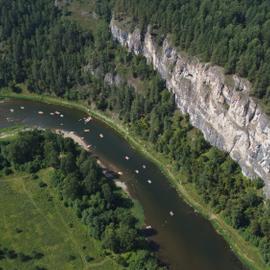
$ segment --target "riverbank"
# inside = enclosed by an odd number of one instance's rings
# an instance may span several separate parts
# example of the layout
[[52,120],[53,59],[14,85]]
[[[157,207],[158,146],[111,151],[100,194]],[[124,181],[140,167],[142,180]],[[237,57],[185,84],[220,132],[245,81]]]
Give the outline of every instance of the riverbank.
[[0,129],[0,141],[5,140],[7,139],[5,138],[9,138],[9,140],[15,139],[18,133],[18,132],[26,130],[28,130],[28,128],[27,128],[22,125],[16,125],[12,127],[4,128]]
[[65,138],[69,138],[71,139],[76,143],[81,146],[84,150],[89,151],[90,149],[88,148],[90,148],[82,138],[73,132],[66,131],[61,129],[57,129],[56,128],[55,133],[60,135],[64,137]]
[[115,119],[112,115],[105,114],[92,109],[91,110],[83,104],[80,104],[56,98],[34,95],[17,95],[8,93],[4,96],[9,97],[24,98],[71,107],[75,107],[86,112],[88,112],[111,127],[125,138],[129,143],[159,166],[159,167],[186,201],[199,211],[204,216],[210,220],[218,232],[222,234],[225,239],[231,244],[232,248],[247,265],[252,269],[267,269],[263,264],[257,249],[252,246],[240,236],[238,232],[226,224],[223,220],[221,216],[217,216],[213,214],[210,208],[203,204],[192,186],[179,182],[179,174],[172,169],[171,164],[161,155],[155,152],[152,146],[145,142],[137,138],[135,139],[133,135],[128,128],[124,127],[119,120]]
[[[90,151],[91,147],[91,146],[86,143],[80,136],[75,133],[71,131],[71,132],[60,129],[56,129],[55,132],[65,138],[70,138],[76,143],[81,146],[84,150],[89,151]],[[118,172],[117,168],[112,167],[111,164],[103,163],[105,162],[98,159],[97,162],[100,167],[104,170],[109,171]],[[128,188],[126,184],[123,181],[117,180],[115,178],[114,182],[116,186],[120,188],[131,198],[131,196],[128,190]]]
[[[59,135],[63,136],[65,138],[69,138],[71,139],[85,150],[90,152],[91,146],[86,143],[80,136],[73,132],[62,130],[64,129],[57,129],[53,131]],[[2,140],[6,140],[7,138],[11,139],[15,139],[18,132],[23,131],[31,130],[32,129],[25,128],[22,126],[14,126],[16,127],[9,128],[5,128],[1,130],[0,131],[0,141]],[[123,181],[115,179],[114,181],[115,185],[121,189],[131,198],[131,195],[126,184]],[[97,158],[97,162],[101,168],[107,171],[111,171],[118,172],[117,168],[113,168],[110,164],[106,164],[102,161],[98,159]]]

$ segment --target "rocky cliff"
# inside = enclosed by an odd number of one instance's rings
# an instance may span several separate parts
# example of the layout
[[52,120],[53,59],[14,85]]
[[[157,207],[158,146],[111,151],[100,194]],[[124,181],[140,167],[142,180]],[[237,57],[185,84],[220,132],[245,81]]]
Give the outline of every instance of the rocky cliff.
[[251,84],[245,79],[235,76],[225,76],[222,68],[205,63],[201,63],[195,58],[188,57],[183,53],[178,52],[171,44],[168,37],[164,40],[162,45],[158,46],[149,26],[147,31],[144,35],[138,28],[129,33],[120,21],[112,19],[110,26],[113,37],[132,52],[144,55],[149,63],[157,70],[165,81],[169,90],[174,93],[178,108],[184,113],[189,114],[192,125],[198,128],[203,132],[205,139],[218,148],[229,153],[233,160],[239,163],[245,175],[251,178],[258,176],[264,180],[265,184],[265,194],[270,198],[270,122],[267,117],[255,102],[249,95],[251,88]]

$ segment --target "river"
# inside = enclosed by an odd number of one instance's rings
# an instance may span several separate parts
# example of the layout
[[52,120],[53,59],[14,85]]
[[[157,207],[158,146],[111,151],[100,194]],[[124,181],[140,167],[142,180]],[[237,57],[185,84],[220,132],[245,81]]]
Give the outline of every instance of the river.
[[[97,156],[101,159],[112,164],[117,170],[122,172],[121,180],[125,182],[132,196],[140,202],[144,210],[147,225],[151,225],[157,233],[150,238],[156,243],[160,258],[169,264],[171,270],[242,270],[246,269],[231,250],[229,246],[220,235],[216,233],[211,223],[198,214],[180,198],[176,191],[171,187],[167,179],[156,166],[135,150],[118,134],[113,130],[102,122],[95,119],[86,124],[81,119],[87,115],[78,110],[60,106],[24,100],[12,99],[0,103],[0,128],[9,127],[15,124],[23,124],[30,127],[35,127],[59,129],[63,129],[67,131],[73,131],[80,136],[84,137],[86,142],[92,145],[92,149]],[[56,111],[61,114],[51,114]],[[85,129],[89,129],[89,132],[84,132]],[[128,160],[124,157],[129,156]]]

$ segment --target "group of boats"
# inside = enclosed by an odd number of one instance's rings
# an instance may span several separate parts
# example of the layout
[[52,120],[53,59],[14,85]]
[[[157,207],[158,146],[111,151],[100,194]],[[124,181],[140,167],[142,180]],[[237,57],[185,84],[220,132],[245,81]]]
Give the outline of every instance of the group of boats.
[[[49,113],[52,116],[59,116],[60,118],[64,118],[64,114],[58,111],[57,111]],[[90,115],[89,117],[85,117],[81,119],[78,120],[80,121],[84,121],[85,124],[89,123],[92,119],[92,118]],[[125,160],[129,161],[130,159],[130,157],[126,155],[124,158]],[[169,214],[170,216],[174,216],[174,212],[170,210]],[[85,134],[90,132],[90,129],[84,129]],[[105,137],[104,136],[101,132],[99,135],[99,136],[101,139]],[[42,111],[38,111],[39,116],[40,115],[42,115],[45,113]],[[147,227],[146,225],[146,229],[152,229],[152,226],[148,225]],[[147,181],[148,184],[152,184],[152,182],[149,178]],[[137,168],[134,173],[139,174],[140,172]],[[146,165],[144,163],[141,168],[146,169]],[[20,109],[23,110],[26,108],[24,106],[20,106]],[[11,113],[15,112],[15,111],[12,107],[10,110]],[[89,143],[89,145],[87,145],[88,150],[89,149],[92,147]],[[123,174],[120,170],[118,173],[119,175],[123,175]],[[74,131],[70,131],[71,134],[74,134]],[[81,140],[84,140],[84,137],[80,137]],[[63,123],[60,123],[61,126],[63,126]]]
[[[53,112],[50,113],[51,116],[58,115],[62,118],[64,117],[64,115],[57,111]],[[42,115],[45,113],[42,111],[38,111],[39,116],[40,115]],[[26,108],[24,106],[20,106],[20,109],[23,110]],[[15,112],[15,111],[12,107],[10,110],[11,113]]]
[[[126,159],[124,160],[128,160],[126,161],[130,160],[130,157],[126,155],[124,158]],[[152,181],[149,179],[146,181],[150,184],[152,184]],[[143,169],[146,169],[146,165],[144,163],[142,166]],[[139,170],[137,168],[135,171],[136,174],[139,174]]]

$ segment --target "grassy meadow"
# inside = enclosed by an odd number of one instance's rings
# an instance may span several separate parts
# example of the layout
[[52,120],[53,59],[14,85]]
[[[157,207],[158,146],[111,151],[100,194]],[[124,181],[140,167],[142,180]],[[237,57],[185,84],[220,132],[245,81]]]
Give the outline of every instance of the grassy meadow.
[[0,179],[0,269],[34,269],[32,270],[49,269],[65,270],[74,269],[100,269],[108,270],[119,269],[119,266],[111,258],[104,256],[100,243],[91,238],[88,234],[87,227],[82,224],[71,209],[66,208],[55,192],[50,183],[50,169],[46,169],[38,173],[38,179],[33,179],[32,175],[24,174],[18,174],[2,177]]

